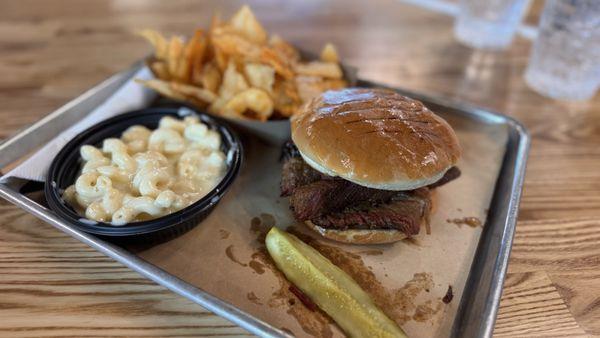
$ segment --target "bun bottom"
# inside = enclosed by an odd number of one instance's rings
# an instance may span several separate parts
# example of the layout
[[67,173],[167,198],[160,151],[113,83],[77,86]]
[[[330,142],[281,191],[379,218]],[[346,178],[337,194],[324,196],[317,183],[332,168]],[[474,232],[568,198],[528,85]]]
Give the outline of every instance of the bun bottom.
[[324,237],[335,241],[353,244],[383,244],[397,242],[408,237],[402,232],[398,230],[387,229],[381,230],[370,230],[356,229],[340,230],[326,229],[316,225],[310,221],[305,221],[306,226]]

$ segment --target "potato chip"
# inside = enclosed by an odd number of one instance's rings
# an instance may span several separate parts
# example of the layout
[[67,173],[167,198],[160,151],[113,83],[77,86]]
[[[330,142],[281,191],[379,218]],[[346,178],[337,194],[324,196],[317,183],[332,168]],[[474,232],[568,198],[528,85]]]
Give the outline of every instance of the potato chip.
[[199,75],[199,78],[194,80],[194,84],[200,85],[204,88],[216,94],[221,84],[221,74],[217,66],[212,62],[207,62],[203,67],[202,71]]
[[269,41],[269,46],[270,46],[292,64],[296,62],[300,61],[300,55],[298,51],[294,47],[277,35],[272,35]]
[[312,61],[307,63],[302,63],[296,64],[294,69],[299,75],[317,76],[336,79],[340,79],[344,76],[341,67],[337,63],[317,61]]
[[276,80],[273,87],[273,94],[274,106],[277,111],[282,115],[286,117],[293,115],[301,104],[301,101],[296,88],[294,81],[290,80]]
[[286,79],[291,79],[295,76],[291,66],[287,60],[282,58],[274,49],[267,47],[263,47],[261,51],[260,57],[260,61],[269,65],[275,69],[276,73],[285,78]]
[[163,35],[154,30],[146,29],[145,30],[139,31],[138,34],[146,39],[153,46],[155,50],[154,52],[155,58],[162,60],[166,59],[168,51],[168,45],[166,40]]
[[224,23],[222,21],[220,12],[216,11],[211,18],[211,21],[209,27],[209,34],[213,32],[216,28],[222,26]]
[[270,93],[272,92],[273,86],[275,79],[275,71],[271,66],[255,63],[248,63],[244,65],[244,73],[248,81],[252,87],[264,89],[266,91]]
[[209,109],[210,113],[240,118],[251,118],[263,120],[274,117],[288,117],[295,113],[304,102],[326,90],[346,86],[337,51],[332,44],[326,44],[323,49],[319,61],[302,62],[298,50],[282,38],[276,35],[269,36],[248,6],[243,6],[227,21],[223,21],[218,14],[213,15],[208,30],[197,29],[192,37],[186,40],[176,36],[167,39],[155,30],[143,30],[138,33],[153,45],[155,55],[147,60],[147,65],[157,79],[140,82],[167,97],[179,100],[184,100],[198,106]]
[[334,89],[340,89],[348,86],[344,80],[336,79],[324,79],[320,77],[316,76],[297,76],[295,81],[299,96],[302,102],[306,102],[326,91]]
[[173,77],[177,77],[178,66],[179,64],[180,58],[183,52],[184,43],[182,38],[174,36],[169,42],[168,49],[167,58],[166,58],[169,74]]
[[169,82],[161,80],[142,80],[136,79],[135,81],[143,85],[156,91],[162,95],[170,98],[178,100],[182,100],[182,101],[186,99],[186,97],[180,93],[176,92],[171,86]]
[[188,82],[193,82],[194,78],[198,77],[202,74],[204,60],[206,56],[207,52],[208,43],[208,39],[206,35],[202,29],[196,30],[193,38],[189,42],[192,46],[192,52],[191,59],[187,60],[190,65],[190,77]]
[[327,43],[322,50],[321,54],[320,55],[320,60],[325,62],[332,63],[338,63],[339,61],[339,57],[336,49],[333,44],[329,43]]
[[191,39],[183,48],[179,61],[177,63],[177,69],[175,74],[172,74],[174,78],[184,83],[189,83],[191,79],[191,74],[195,49],[195,40]]
[[264,44],[267,40],[267,33],[265,30],[256,18],[254,14],[248,6],[244,4],[233,16],[230,20],[231,26],[244,35],[249,40],[259,44]]
[[260,56],[261,50],[260,46],[257,45],[246,39],[245,37],[234,32],[229,32],[223,28],[217,28],[212,34],[211,38],[214,48],[218,50],[225,55],[232,56],[240,59],[249,60],[258,60]]
[[255,88],[250,88],[235,95],[223,106],[223,113],[225,116],[236,117],[242,116],[250,111],[256,115],[256,118],[262,121],[266,121],[271,115],[273,111],[273,102],[269,95],[263,90]]
[[172,90],[182,95],[194,98],[202,102],[211,103],[217,99],[217,95],[207,89],[195,87],[195,86],[174,82],[171,82],[170,85]]
[[148,60],[146,63],[156,78],[163,80],[168,80],[171,78],[170,77],[166,63],[164,61],[156,60]]
[[215,64],[220,71],[223,72],[227,69],[227,65],[229,64],[229,58],[221,49],[215,48],[214,49],[214,44],[212,49],[213,55],[213,59],[215,62]]
[[233,62],[230,62],[223,76],[223,80],[219,89],[219,96],[224,97],[228,99],[239,93],[249,88],[244,76],[237,71],[236,66]]
[[[210,104],[208,108],[208,111],[213,114],[218,115],[222,115],[223,113],[223,108],[230,98],[221,97],[217,97],[217,99]],[[237,117],[239,116],[234,116]]]

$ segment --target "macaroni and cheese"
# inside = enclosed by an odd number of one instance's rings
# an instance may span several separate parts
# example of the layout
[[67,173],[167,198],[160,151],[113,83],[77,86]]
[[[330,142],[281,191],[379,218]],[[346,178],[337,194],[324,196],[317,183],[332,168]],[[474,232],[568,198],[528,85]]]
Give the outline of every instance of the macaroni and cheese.
[[63,198],[79,212],[83,213],[87,219],[119,225],[157,218],[182,209],[199,200],[215,187],[221,180],[226,170],[225,155],[220,149],[221,139],[219,132],[211,130],[196,117],[189,116],[181,120],[167,116],[160,120],[158,129],[152,131],[142,125],[136,125],[127,129],[120,138],[111,138],[104,140],[101,149],[88,145],[81,146],[80,151],[83,162],[81,173],[76,182],[64,191]]

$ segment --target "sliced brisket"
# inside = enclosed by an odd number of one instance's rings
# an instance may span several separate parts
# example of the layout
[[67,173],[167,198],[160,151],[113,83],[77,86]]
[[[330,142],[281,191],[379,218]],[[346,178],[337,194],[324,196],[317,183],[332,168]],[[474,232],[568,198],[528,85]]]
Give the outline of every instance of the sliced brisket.
[[403,193],[399,193],[393,197],[386,203],[379,204],[367,203],[362,203],[356,206],[348,207],[341,211],[328,214],[311,220],[315,224],[324,228],[329,229],[343,230],[350,229],[397,229],[409,236],[415,235],[419,233],[420,226],[423,222],[427,222],[431,207],[429,192],[427,188],[421,188],[418,192]]
[[456,167],[450,168],[441,179],[425,188],[402,192],[367,188],[337,177],[331,177],[317,171],[304,162],[293,143],[287,143],[284,147],[282,157],[284,161],[281,185],[281,196],[290,196],[290,206],[297,220],[310,220],[321,227],[338,229],[359,228],[367,226],[374,228],[391,229],[398,229],[410,236],[418,233],[419,227],[423,220],[429,217],[430,202],[429,189],[441,186],[455,179],[460,176],[460,170]]
[[326,178],[322,174],[311,167],[300,157],[293,157],[286,160],[283,165],[282,178],[280,187],[281,189],[281,196],[290,196],[295,189],[297,188],[311,183]]
[[296,218],[300,220],[306,220],[316,218],[331,212],[341,210],[348,206],[355,205],[359,203],[380,203],[388,200],[399,193],[397,191],[381,190],[364,187],[345,180],[337,179],[332,179],[324,180],[322,179],[296,188],[291,195],[290,200],[290,204]]
[[[340,178],[328,176],[319,172],[308,165],[301,157],[296,147],[291,142],[287,142],[284,146],[282,156],[284,161],[282,173],[281,187],[281,196],[290,196],[296,188],[321,180],[334,180],[338,185],[343,186],[350,182]],[[428,186],[430,188],[435,188],[443,185],[459,177],[461,173],[458,167],[451,167],[440,180]],[[357,185],[355,186],[368,189]]]

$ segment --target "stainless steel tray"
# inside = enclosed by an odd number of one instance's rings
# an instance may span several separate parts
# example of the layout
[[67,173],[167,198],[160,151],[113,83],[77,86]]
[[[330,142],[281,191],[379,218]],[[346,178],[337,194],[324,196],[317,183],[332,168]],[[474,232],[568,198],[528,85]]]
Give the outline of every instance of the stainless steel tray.
[[[401,89],[393,88],[401,93],[419,99],[435,111],[442,107],[446,112],[487,124],[503,124],[509,132],[506,150],[494,191],[486,222],[478,244],[451,333],[452,337],[491,337],[500,299],[516,222],[529,144],[529,137],[524,127],[512,118],[452,100],[424,95]],[[28,183],[24,179],[0,178],[0,196],[66,233],[160,284],[257,335],[272,337],[282,337],[290,335],[241,310],[147,262],[131,252],[87,234],[80,232],[64,222],[45,206],[44,201],[38,201],[21,193],[20,189]],[[79,120],[109,97],[142,66],[138,63],[131,68],[110,78],[6,141],[0,145],[0,168],[16,161],[54,137],[61,131]],[[385,86],[359,79],[358,86]]]

